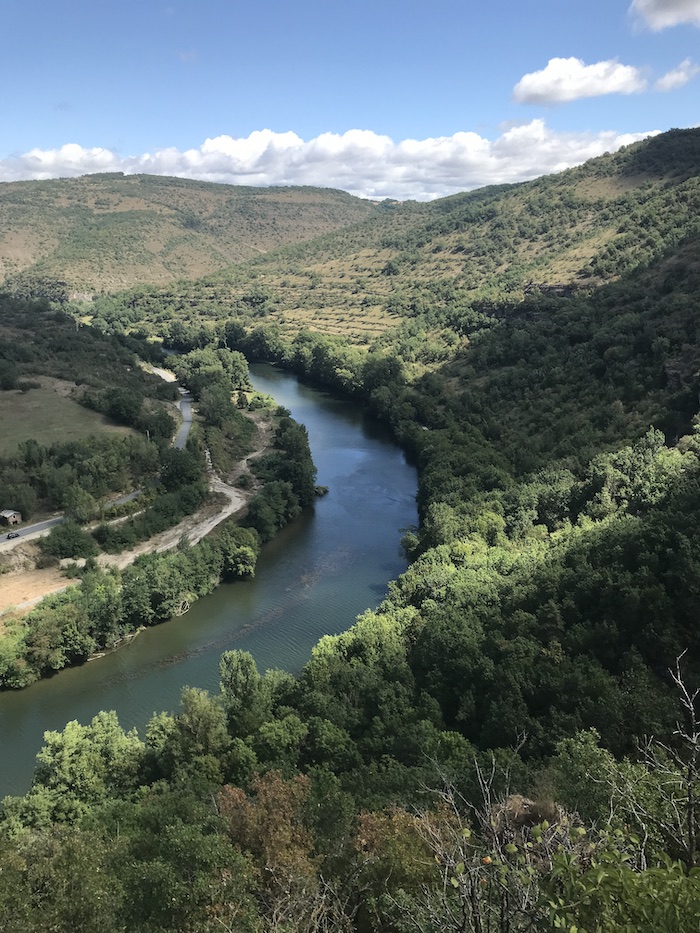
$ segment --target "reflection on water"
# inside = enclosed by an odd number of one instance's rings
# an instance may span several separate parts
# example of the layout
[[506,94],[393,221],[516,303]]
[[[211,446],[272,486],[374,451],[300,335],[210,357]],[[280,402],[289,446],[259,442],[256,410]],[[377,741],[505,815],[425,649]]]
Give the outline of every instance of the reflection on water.
[[155,710],[176,710],[183,685],[218,690],[218,661],[222,652],[236,647],[252,652],[261,670],[278,667],[297,672],[320,637],[345,630],[360,612],[381,602],[388,582],[406,567],[399,549],[401,530],[415,523],[415,472],[381,426],[366,418],[359,407],[298,383],[294,378],[267,366],[254,366],[251,370],[255,387],[271,395],[307,427],[320,485],[328,486],[330,491],[264,547],[253,580],[224,585],[192,606],[188,614],[148,630],[117,651],[80,668],[70,669],[20,692],[0,694],[0,796],[27,790],[35,757],[46,729],[60,729],[72,718],[86,723],[101,709],[115,709],[123,726],[142,729]]

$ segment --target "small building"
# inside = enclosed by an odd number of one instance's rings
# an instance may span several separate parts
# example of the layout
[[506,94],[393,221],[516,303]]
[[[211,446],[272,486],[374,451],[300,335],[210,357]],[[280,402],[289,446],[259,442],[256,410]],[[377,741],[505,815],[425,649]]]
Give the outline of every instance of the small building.
[[15,510],[8,509],[0,511],[0,521],[6,525],[16,525],[22,523],[22,517],[21,513]]

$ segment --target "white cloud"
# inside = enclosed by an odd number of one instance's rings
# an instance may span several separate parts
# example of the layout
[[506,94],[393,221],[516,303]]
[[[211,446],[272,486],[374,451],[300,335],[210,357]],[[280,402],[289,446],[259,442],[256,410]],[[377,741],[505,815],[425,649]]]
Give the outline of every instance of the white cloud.
[[629,10],[631,14],[654,31],[657,31],[683,23],[690,23],[700,26],[700,0],[633,0]]
[[493,141],[472,132],[459,132],[452,136],[394,142],[391,138],[366,130],[351,130],[343,134],[325,133],[306,142],[293,132],[256,131],[240,139],[224,135],[206,140],[199,148],[182,151],[172,148],[126,157],[105,148],[87,149],[72,143],[53,150],[34,149],[22,155],[0,161],[0,181],[55,178],[102,172],[147,173],[254,186],[285,185],[308,185],[339,188],[364,197],[427,200],[489,184],[517,182],[562,170],[651,134],[619,134],[613,131],[593,133],[558,133],[548,128],[539,118],[527,124],[508,128]]
[[602,61],[588,66],[578,58],[552,58],[543,70],[524,75],[514,88],[513,92],[515,100],[522,103],[548,104],[568,102],[582,98],[592,97],[616,93],[629,94],[643,91],[648,84],[640,70],[632,66],[623,65],[615,61]]
[[689,59],[685,59],[678,67],[668,72],[655,82],[655,89],[664,92],[676,89],[682,87],[686,84],[696,75],[700,72],[700,67],[696,65]]
[[0,180],[9,181],[22,178],[33,179],[42,179],[56,177],[56,166],[60,166],[61,176],[68,176],[118,170],[116,166],[116,156],[111,150],[97,147],[86,149],[77,144],[65,144],[60,149],[48,150],[33,149],[19,157],[0,161]]

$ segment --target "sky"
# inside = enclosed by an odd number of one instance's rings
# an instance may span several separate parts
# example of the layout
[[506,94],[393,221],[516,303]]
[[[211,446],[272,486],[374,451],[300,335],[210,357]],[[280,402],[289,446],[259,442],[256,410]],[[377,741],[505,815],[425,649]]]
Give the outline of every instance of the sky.
[[340,188],[362,197],[427,200],[489,184],[520,181],[561,170],[663,130],[700,125],[700,0],[352,0],[178,0],[24,0],[3,6],[0,66],[0,181],[64,177],[110,171],[172,175],[241,185],[312,185]]

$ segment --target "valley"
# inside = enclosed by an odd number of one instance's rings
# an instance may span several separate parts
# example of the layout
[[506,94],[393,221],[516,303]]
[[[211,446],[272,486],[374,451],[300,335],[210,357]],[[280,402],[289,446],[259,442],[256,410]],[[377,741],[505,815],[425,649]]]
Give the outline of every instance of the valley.
[[[48,694],[87,654],[142,626],[149,646],[193,593],[204,632],[231,588],[243,601],[270,553],[293,569],[273,601],[250,622],[273,640],[305,614],[306,594],[320,582],[323,624],[310,648],[257,655],[224,610],[207,675],[133,732],[108,712],[48,734],[29,792],[3,802],[7,840],[63,833],[80,847],[96,836],[104,845],[104,863],[120,880],[109,922],[120,933],[129,910],[119,891],[134,891],[165,859],[172,879],[183,877],[157,844],[133,856],[149,825],[175,826],[188,853],[219,847],[220,862],[187,863],[204,887],[178,914],[179,929],[207,930],[219,916],[233,929],[287,929],[273,918],[291,917],[289,930],[397,931],[566,929],[694,932],[700,922],[698,787],[700,528],[700,130],[671,130],[566,171],[517,185],[499,185],[427,203],[374,203],[307,238],[276,243],[188,279],[134,278],[93,280],[86,292],[66,290],[35,263],[6,278],[0,378],[7,393],[38,377],[62,379],[80,363],[79,395],[112,420],[119,414],[139,436],[38,448],[27,441],[0,463],[4,501],[64,495],[77,517],[91,504],[77,489],[87,463],[96,498],[115,471],[101,469],[108,449],[127,486],[133,470],[162,477],[168,492],[197,516],[205,447],[223,479],[235,485],[235,466],[256,449],[247,415],[267,409],[275,430],[253,473],[260,487],[241,520],[159,559],[150,554],[113,576],[95,550],[77,602],[48,601],[0,639],[0,676],[5,687]],[[388,532],[371,505],[392,500],[392,483],[375,474],[363,487],[364,443],[338,444],[331,457],[349,471],[350,504],[335,512],[334,490],[319,500],[307,431],[251,389],[247,362],[271,364],[271,383],[297,379],[295,419],[313,412],[303,393],[368,418],[367,433],[385,431],[417,471],[416,518],[400,527],[402,567],[387,555],[390,583],[363,590],[367,578],[333,543],[358,521],[370,539]],[[185,452],[148,445],[173,433],[160,411],[174,400],[135,370],[137,359],[162,367],[162,349],[196,400],[201,420]],[[135,515],[94,535],[107,555],[153,537]],[[333,513],[320,555],[303,571],[292,561],[298,538],[313,530],[316,513]],[[169,929],[155,914],[166,901],[168,884],[157,883],[137,919],[149,933]],[[341,606],[349,590],[365,600],[349,621]],[[241,886],[234,893],[220,880],[235,862]],[[375,551],[370,564],[380,572],[386,561]],[[352,507],[366,496],[370,513]]]

